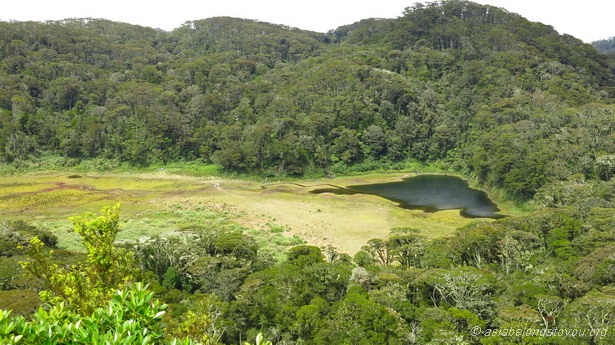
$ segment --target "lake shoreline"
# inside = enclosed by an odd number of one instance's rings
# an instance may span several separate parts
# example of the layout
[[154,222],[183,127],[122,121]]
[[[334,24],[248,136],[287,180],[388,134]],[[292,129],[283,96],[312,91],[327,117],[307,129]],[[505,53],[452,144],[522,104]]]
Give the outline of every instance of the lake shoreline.
[[[61,248],[73,249],[78,247],[66,218],[85,212],[96,212],[104,205],[122,202],[122,217],[131,226],[121,240],[134,240],[167,232],[177,231],[178,227],[189,225],[190,219],[174,218],[172,210],[180,206],[196,214],[209,209],[228,212],[237,223],[252,229],[266,229],[273,223],[288,229],[287,235],[300,237],[312,245],[321,246],[331,245],[348,254],[354,254],[371,238],[387,238],[392,227],[410,227],[419,229],[428,237],[443,237],[452,235],[456,229],[476,220],[462,217],[457,209],[432,213],[398,208],[397,203],[376,196],[364,195],[343,196],[310,194],[308,189],[292,185],[293,181],[305,185],[313,185],[331,183],[342,186],[379,182],[396,181],[417,174],[409,172],[370,173],[350,176],[340,176],[333,179],[308,179],[265,184],[270,188],[264,189],[259,181],[211,176],[197,177],[161,171],[146,173],[89,173],[70,171],[40,172],[0,177],[0,194],[5,195],[0,201],[0,213],[3,219],[20,219],[50,228],[59,236]],[[233,212],[223,211],[231,207]],[[166,215],[158,218],[157,213]]]

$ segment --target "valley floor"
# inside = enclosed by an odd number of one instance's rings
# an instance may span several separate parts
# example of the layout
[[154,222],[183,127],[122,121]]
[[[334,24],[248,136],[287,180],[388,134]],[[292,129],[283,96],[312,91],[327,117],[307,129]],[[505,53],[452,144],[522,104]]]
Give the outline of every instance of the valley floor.
[[274,229],[286,238],[301,238],[310,245],[323,246],[332,245],[340,251],[353,255],[371,238],[385,238],[392,227],[408,227],[420,229],[426,236],[439,237],[450,235],[459,227],[477,220],[460,217],[458,209],[433,213],[399,208],[395,203],[376,196],[360,195],[310,194],[311,190],[330,184],[342,186],[398,180],[409,175],[401,173],[383,173],[315,180],[302,180],[297,183],[283,182],[254,181],[214,177],[194,177],[168,173],[162,170],[154,173],[103,173],[72,174],[68,172],[56,173],[37,173],[0,177],[0,218],[5,219],[20,219],[53,230],[60,239],[59,247],[69,249],[79,249],[78,239],[70,230],[70,223],[67,218],[87,211],[96,212],[103,206],[121,202],[124,231],[119,234],[119,240],[135,240],[195,225],[206,226],[214,214],[222,215],[232,221],[253,231]]

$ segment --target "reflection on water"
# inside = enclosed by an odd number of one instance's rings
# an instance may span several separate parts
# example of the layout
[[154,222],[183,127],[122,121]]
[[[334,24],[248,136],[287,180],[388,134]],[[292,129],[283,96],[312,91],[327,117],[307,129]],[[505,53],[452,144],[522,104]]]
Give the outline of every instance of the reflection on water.
[[495,213],[499,211],[496,204],[492,202],[484,191],[470,188],[467,182],[459,177],[446,175],[419,175],[394,182],[338,187],[315,189],[310,193],[330,193],[350,195],[355,194],[365,194],[376,195],[399,203],[401,207],[409,209],[419,209],[428,212],[433,212],[441,210],[460,209],[462,216],[473,218],[500,218],[504,216]]

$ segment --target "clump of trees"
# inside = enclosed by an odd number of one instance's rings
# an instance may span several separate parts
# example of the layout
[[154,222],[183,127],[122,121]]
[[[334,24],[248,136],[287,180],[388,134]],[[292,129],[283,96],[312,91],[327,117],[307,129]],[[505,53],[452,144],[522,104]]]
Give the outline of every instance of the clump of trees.
[[[198,315],[191,311],[181,323],[171,323],[175,328],[167,330],[164,316],[169,305],[160,302],[148,286],[136,281],[144,275],[138,270],[132,252],[113,243],[120,229],[119,204],[112,207],[104,207],[98,217],[88,213],[72,219],[74,230],[81,238],[87,254],[84,260],[76,263],[55,261],[50,248],[35,235],[23,249],[29,258],[21,263],[23,270],[38,278],[43,284],[39,293],[42,305],[27,318],[21,315],[13,317],[10,311],[0,310],[0,343],[5,344],[171,344],[216,344],[220,337],[214,328],[210,336],[208,327],[213,321],[206,316],[215,314]],[[257,344],[266,344],[261,335],[257,334]],[[211,306],[207,304],[207,311],[211,312]],[[173,337],[174,333],[185,336]],[[31,232],[34,227],[26,226]],[[199,336],[192,339],[187,336]]]

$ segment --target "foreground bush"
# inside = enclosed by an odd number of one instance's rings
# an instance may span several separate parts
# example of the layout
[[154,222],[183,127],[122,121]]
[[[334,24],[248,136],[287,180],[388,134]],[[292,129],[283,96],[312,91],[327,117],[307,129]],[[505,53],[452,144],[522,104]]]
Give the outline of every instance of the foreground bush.
[[97,308],[90,316],[83,316],[67,309],[62,302],[48,310],[41,308],[33,315],[30,321],[21,316],[10,318],[11,311],[0,311],[0,344],[138,344],[195,344],[188,339],[180,340],[163,341],[164,334],[161,320],[166,306],[153,298],[153,293],[149,292],[143,284],[137,282],[126,290],[117,292],[104,308]]

